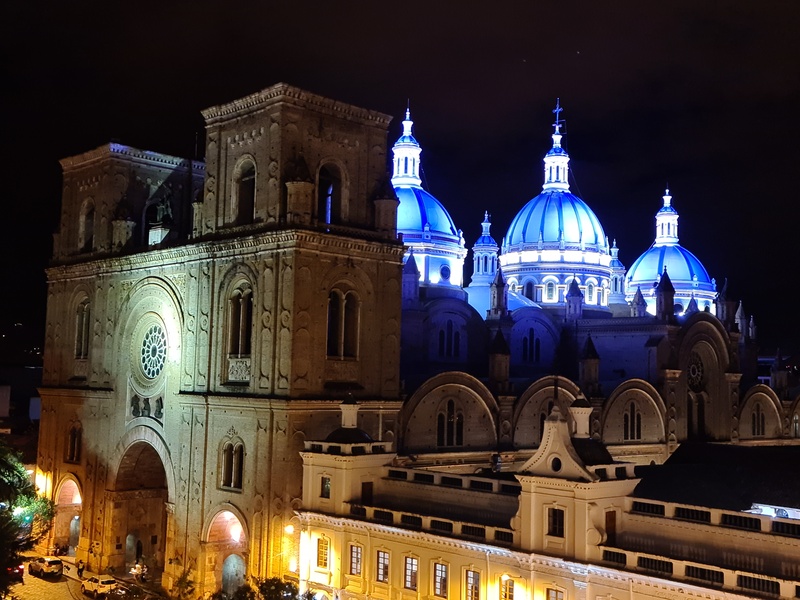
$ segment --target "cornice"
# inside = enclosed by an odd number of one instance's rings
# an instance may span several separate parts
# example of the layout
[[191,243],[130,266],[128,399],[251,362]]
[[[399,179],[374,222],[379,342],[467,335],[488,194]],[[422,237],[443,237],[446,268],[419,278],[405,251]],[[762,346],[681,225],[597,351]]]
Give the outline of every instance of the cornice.
[[292,249],[329,251],[333,248],[341,249],[341,255],[351,257],[357,252],[364,256],[387,256],[402,257],[403,247],[398,244],[389,244],[374,241],[351,238],[329,238],[324,245],[320,241],[320,233],[311,230],[283,229],[239,238],[191,243],[179,246],[124,255],[114,255],[99,259],[67,264],[54,265],[45,270],[49,281],[123,273],[144,269],[182,266],[189,262],[230,258],[250,258],[259,254]]
[[393,117],[376,111],[362,108],[320,96],[285,83],[280,83],[231,102],[211,107],[200,112],[209,125],[225,121],[232,117],[242,116],[280,102],[284,102],[295,106],[314,109],[320,112],[338,116],[367,125],[387,127]]
[[63,171],[68,171],[107,159],[116,158],[136,161],[155,166],[164,166],[189,170],[196,174],[201,175],[205,174],[205,162],[197,161],[150,151],[145,151],[118,143],[112,142],[81,154],[61,159],[60,163]]

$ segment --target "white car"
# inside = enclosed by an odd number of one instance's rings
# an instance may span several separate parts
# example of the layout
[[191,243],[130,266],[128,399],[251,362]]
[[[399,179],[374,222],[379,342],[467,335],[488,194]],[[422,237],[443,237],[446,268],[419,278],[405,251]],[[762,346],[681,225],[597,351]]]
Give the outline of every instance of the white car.
[[106,576],[102,577],[92,576],[82,582],[81,587],[81,592],[84,594],[89,594],[96,598],[99,596],[105,596],[110,592],[117,588],[117,583],[114,578]]
[[33,575],[44,576],[49,576],[60,577],[63,572],[63,564],[60,559],[52,557],[38,557],[30,561],[28,565],[28,572]]

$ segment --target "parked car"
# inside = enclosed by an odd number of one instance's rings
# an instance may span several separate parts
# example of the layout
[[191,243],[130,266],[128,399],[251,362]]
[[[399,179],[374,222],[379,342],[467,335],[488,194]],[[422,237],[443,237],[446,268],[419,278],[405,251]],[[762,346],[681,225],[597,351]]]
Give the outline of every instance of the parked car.
[[28,565],[28,572],[33,575],[59,577],[63,574],[63,564],[61,560],[53,557],[40,557],[31,560]]
[[8,580],[11,582],[23,582],[24,572],[24,564],[20,564],[12,567],[7,567]]
[[115,579],[107,576],[97,577],[99,576],[92,576],[82,582],[81,587],[82,594],[89,594],[96,598],[99,596],[105,596],[117,588],[117,583]]

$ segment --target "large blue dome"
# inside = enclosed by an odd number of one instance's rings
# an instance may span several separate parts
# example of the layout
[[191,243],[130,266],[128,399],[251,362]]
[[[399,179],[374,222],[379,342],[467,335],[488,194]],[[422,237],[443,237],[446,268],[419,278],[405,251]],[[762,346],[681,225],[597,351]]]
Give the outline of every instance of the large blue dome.
[[605,247],[605,236],[602,226],[594,213],[585,202],[570,192],[558,190],[546,190],[531,200],[524,206],[513,220],[503,241],[503,251],[519,250],[526,246],[542,243],[551,246],[562,242],[566,245],[577,245]]
[[707,271],[698,258],[688,250],[677,244],[675,245],[653,245],[634,262],[627,274],[628,288],[634,290],[639,286],[644,291],[657,283],[665,267],[674,286],[681,283],[704,290],[713,291],[714,285]]
[[420,240],[425,233],[427,224],[432,239],[444,239],[459,244],[460,234],[448,212],[436,198],[420,187],[403,187],[395,187],[395,191],[400,202],[397,214],[397,229],[404,234],[404,240],[408,242]]

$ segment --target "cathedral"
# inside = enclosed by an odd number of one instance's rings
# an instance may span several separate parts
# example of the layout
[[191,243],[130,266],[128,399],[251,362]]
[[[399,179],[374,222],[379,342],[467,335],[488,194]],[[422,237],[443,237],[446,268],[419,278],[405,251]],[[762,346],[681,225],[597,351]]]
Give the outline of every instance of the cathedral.
[[[323,599],[563,600],[797,595],[800,585],[800,502],[770,469],[747,468],[793,460],[800,435],[800,408],[778,360],[767,383],[756,378],[756,324],[679,241],[677,207],[669,190],[656,202],[654,243],[627,269],[616,246],[587,202],[572,193],[559,105],[544,161],[541,192],[521,207],[498,244],[489,212],[475,216],[476,242],[470,247],[443,204],[422,187],[423,152],[407,110],[399,139],[389,147],[389,116],[281,84],[207,110],[204,163],[112,143],[63,160],[63,197],[50,267],[37,485],[58,507],[48,545],[64,544],[93,571],[119,574],[145,562],[168,590],[187,571],[202,595],[232,591],[251,577],[283,576]],[[725,492],[746,473],[755,483]],[[467,286],[463,266],[472,251],[472,276]]]

